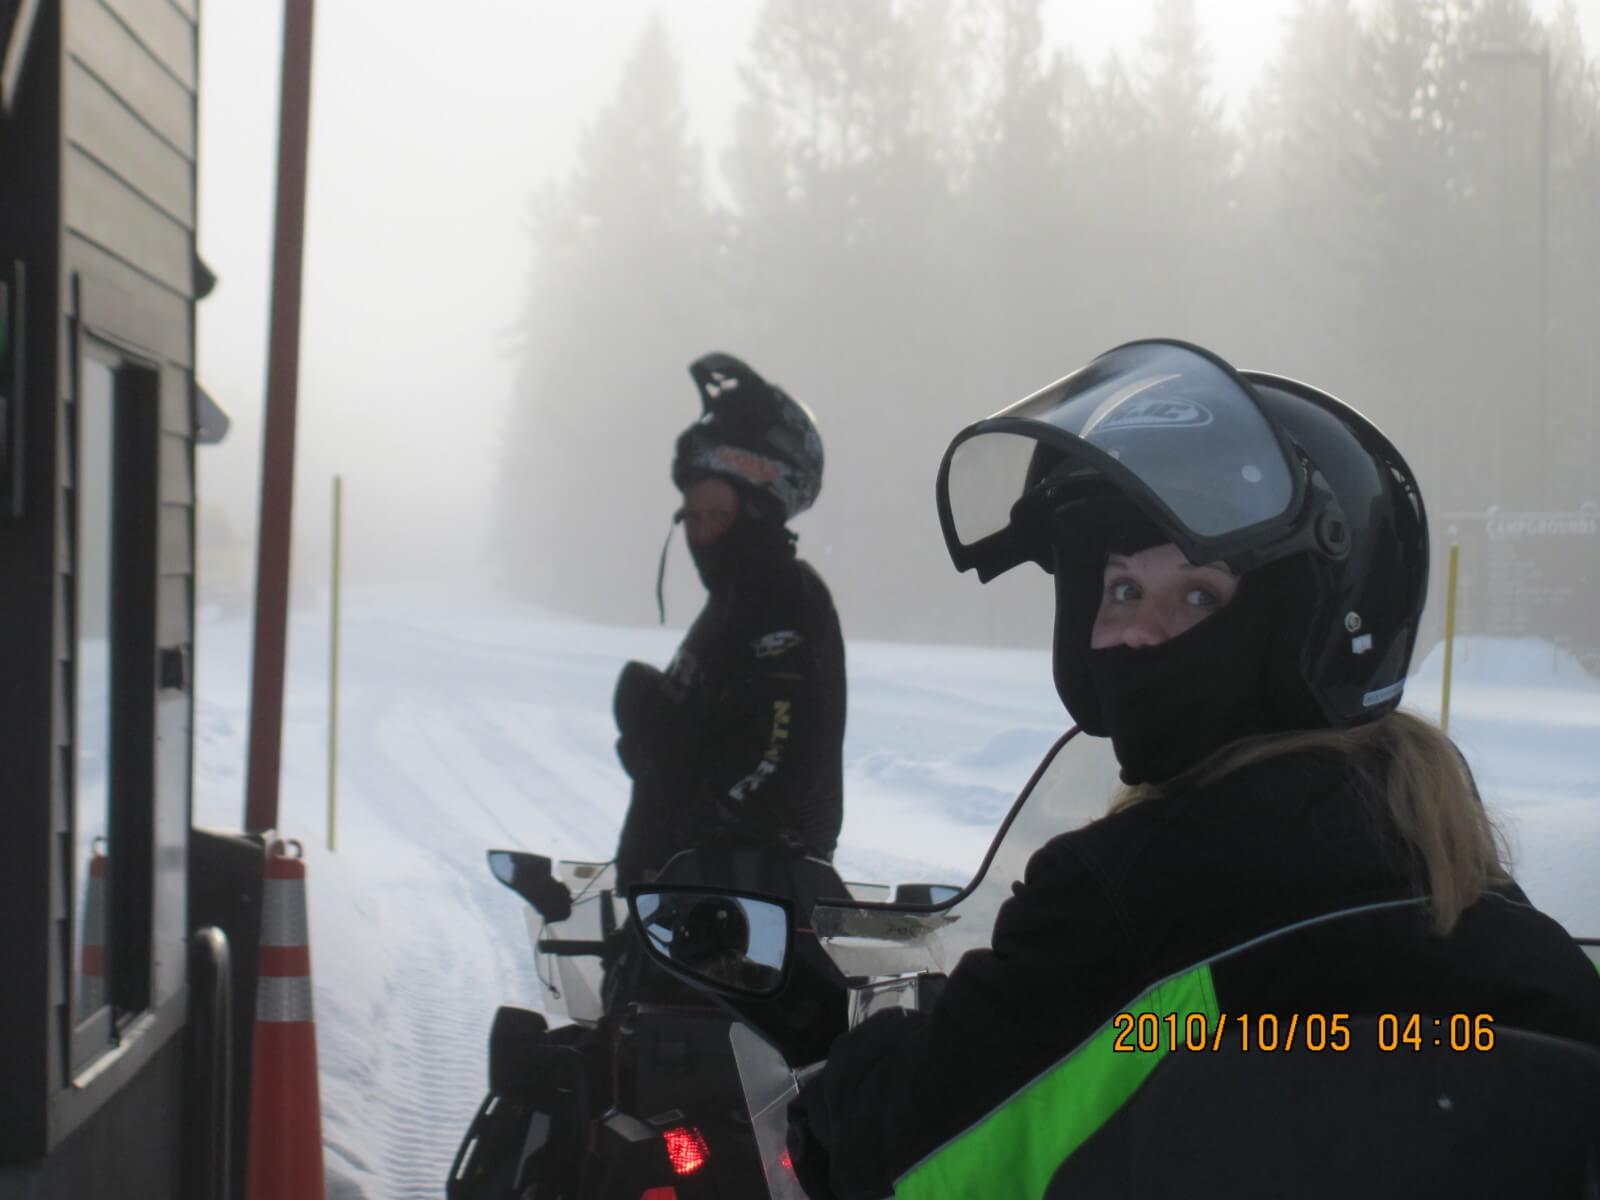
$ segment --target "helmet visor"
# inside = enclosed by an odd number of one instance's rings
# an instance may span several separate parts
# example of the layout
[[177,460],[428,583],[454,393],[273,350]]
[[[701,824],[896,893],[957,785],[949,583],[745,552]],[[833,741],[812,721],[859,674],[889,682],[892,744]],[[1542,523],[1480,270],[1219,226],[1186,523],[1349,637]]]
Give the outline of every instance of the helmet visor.
[[1188,552],[1215,556],[1246,531],[1269,533],[1272,523],[1288,521],[1298,508],[1300,483],[1285,441],[1265,417],[1248,386],[1232,370],[1200,350],[1172,342],[1138,342],[1110,351],[1079,371],[960,433],[947,452],[938,477],[940,516],[951,555],[959,569],[977,568],[984,579],[1040,554],[1038,530],[1024,519],[1031,505],[1055,505],[1087,491],[1116,491],[1138,504]]

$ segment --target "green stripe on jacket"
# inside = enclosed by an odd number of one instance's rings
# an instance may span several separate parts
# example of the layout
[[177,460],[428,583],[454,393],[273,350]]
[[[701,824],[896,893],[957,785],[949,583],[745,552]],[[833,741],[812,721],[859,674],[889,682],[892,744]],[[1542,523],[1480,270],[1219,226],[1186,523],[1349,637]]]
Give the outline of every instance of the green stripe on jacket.
[[[1131,1097],[1168,1052],[1164,1037],[1161,1048],[1149,1052],[1113,1050],[1120,1031],[1110,1020],[1098,1032],[963,1133],[939,1148],[896,1181],[896,1200],[942,1200],[967,1196],[1042,1197],[1056,1169]],[[1129,1014],[1153,1013],[1160,1021],[1172,1014],[1182,1030],[1188,1014],[1203,1013],[1212,1029],[1220,1013],[1209,966],[1203,965],[1151,987],[1125,1008]]]

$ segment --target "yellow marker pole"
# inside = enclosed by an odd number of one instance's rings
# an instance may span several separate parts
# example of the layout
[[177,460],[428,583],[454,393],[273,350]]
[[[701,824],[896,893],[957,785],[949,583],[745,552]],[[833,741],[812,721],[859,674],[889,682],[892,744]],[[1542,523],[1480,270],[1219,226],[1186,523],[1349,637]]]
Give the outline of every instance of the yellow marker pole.
[[327,776],[327,843],[330,853],[336,850],[336,791],[337,769],[341,567],[342,551],[342,477],[335,475],[333,479],[331,597]]
[[1445,653],[1443,671],[1440,722],[1441,729],[1448,733],[1450,695],[1453,659],[1453,645],[1456,605],[1459,545],[1452,542],[1449,556],[1445,630]]

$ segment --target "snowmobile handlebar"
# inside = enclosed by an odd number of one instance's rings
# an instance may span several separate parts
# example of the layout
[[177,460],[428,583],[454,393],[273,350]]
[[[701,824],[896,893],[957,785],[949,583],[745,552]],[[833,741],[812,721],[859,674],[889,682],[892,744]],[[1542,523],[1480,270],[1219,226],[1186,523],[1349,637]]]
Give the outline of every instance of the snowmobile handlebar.
[[556,939],[544,939],[537,943],[538,951],[560,957],[602,956],[609,953],[609,943],[600,940]]

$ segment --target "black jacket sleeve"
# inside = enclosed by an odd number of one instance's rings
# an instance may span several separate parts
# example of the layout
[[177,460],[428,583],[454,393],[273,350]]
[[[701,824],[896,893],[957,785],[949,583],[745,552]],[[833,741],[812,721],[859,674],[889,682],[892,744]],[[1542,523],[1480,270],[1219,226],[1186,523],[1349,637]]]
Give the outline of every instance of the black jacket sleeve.
[[828,1183],[838,1200],[879,1200],[893,1191],[894,1180],[933,1150],[976,1122],[1044,1068],[1090,1036],[1139,985],[1139,954],[1127,923],[1086,860],[1073,852],[1069,835],[1046,844],[1029,863],[1024,881],[1000,910],[991,947],[964,955],[930,1014],[879,1014],[836,1040],[828,1065],[806,1085],[792,1107],[791,1154],[811,1165],[825,1160]]

